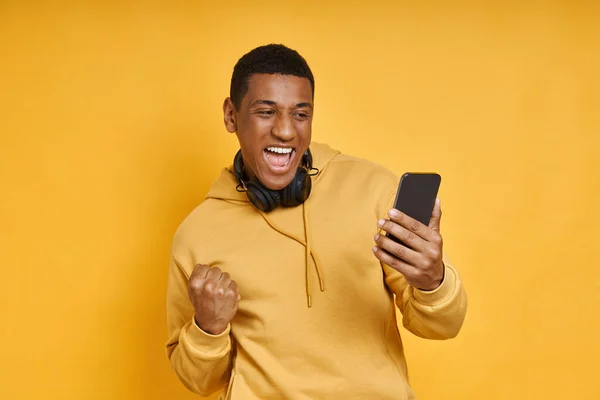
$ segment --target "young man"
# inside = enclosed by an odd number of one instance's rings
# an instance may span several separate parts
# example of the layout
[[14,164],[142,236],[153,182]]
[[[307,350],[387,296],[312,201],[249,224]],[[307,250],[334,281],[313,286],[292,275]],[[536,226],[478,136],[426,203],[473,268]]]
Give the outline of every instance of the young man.
[[[453,338],[462,326],[468,301],[455,267],[443,262],[440,229],[441,208],[437,201],[428,227],[404,215],[391,211],[399,178],[376,164],[342,154],[326,145],[311,142],[314,78],[305,60],[296,52],[281,45],[266,45],[253,50],[239,60],[233,71],[230,95],[223,104],[225,128],[237,134],[241,149],[230,167],[223,170],[204,201],[186,218],[176,232],[172,247],[167,299],[169,337],[166,348],[173,369],[186,387],[205,396],[221,391],[220,399],[415,399],[408,382],[407,368],[395,314],[394,299],[403,316],[403,325],[414,334],[429,339]],[[404,239],[410,249],[385,237],[384,231]]]

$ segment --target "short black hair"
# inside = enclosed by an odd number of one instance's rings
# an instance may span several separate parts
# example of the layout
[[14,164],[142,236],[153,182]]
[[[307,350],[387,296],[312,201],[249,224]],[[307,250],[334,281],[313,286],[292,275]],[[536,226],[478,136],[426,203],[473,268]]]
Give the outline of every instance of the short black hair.
[[249,87],[249,79],[254,74],[271,74],[290,75],[309,79],[314,99],[314,78],[312,72],[304,58],[296,51],[281,44],[269,44],[255,48],[240,58],[234,68],[231,81],[230,92],[230,98],[238,111],[243,98],[247,92]]

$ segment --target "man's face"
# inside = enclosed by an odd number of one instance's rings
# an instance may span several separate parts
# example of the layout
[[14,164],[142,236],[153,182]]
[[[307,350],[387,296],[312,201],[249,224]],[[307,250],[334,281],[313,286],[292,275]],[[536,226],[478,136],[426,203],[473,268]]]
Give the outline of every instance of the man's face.
[[308,79],[289,75],[255,74],[250,77],[248,91],[242,100],[239,110],[235,110],[230,99],[226,99],[224,106],[225,123],[228,130],[237,134],[247,174],[251,177],[256,177],[267,187],[272,190],[280,190],[289,184],[295,176],[298,167],[302,161],[302,156],[310,145],[313,112],[312,89]]

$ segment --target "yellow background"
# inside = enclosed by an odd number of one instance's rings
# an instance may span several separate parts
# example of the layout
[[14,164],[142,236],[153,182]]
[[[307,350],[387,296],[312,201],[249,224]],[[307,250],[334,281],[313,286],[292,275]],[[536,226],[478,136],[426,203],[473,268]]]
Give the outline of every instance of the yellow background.
[[471,302],[463,331],[454,341],[434,342],[415,338],[403,330],[412,382],[421,399],[600,399],[598,360],[600,356],[599,210],[600,10],[595,1],[486,2],[416,1],[387,2],[374,1],[241,2],[140,2],[94,1],[66,3],[0,2],[0,255],[1,259],[0,322],[0,399],[192,399],[170,370],[163,347],[166,337],[164,301],[169,245],[176,226],[202,199],[221,167],[231,162],[237,142],[222,125],[221,104],[228,91],[231,70],[239,57],[254,46],[279,41],[299,50],[308,60],[316,76],[314,139],[379,163],[397,172],[431,170],[442,173],[443,231],[446,251],[463,275]]

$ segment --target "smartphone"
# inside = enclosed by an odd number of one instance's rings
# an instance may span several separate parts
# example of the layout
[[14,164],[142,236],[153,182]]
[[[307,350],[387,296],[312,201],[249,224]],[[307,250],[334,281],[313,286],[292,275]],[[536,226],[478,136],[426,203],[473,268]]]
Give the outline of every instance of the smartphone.
[[[428,225],[430,220],[441,181],[441,176],[436,173],[404,173],[400,180],[394,204],[394,208],[419,221],[425,225]],[[405,244],[400,240],[386,232],[388,237],[398,243]]]

